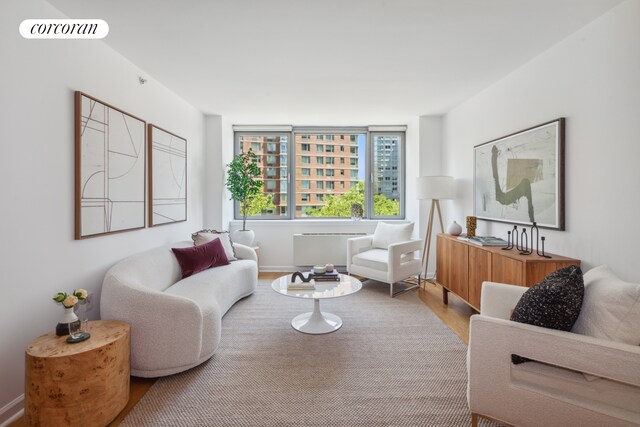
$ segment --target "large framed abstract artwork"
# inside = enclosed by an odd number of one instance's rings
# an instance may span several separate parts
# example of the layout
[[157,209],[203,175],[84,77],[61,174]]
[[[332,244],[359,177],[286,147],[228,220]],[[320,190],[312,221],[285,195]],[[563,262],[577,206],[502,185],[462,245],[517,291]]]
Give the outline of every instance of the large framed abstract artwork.
[[145,228],[146,180],[146,149],[145,140],[146,122],[119,109],[77,90],[75,99],[75,238],[80,239],[141,228]]
[[154,226],[186,221],[187,217],[187,143],[185,139],[152,124],[148,124],[149,176],[149,198],[151,202],[149,212],[149,226]]
[[555,120],[475,146],[474,151],[474,212],[478,219],[519,224],[530,224],[535,221],[539,227],[561,230],[565,230],[564,215],[564,140],[565,118]]

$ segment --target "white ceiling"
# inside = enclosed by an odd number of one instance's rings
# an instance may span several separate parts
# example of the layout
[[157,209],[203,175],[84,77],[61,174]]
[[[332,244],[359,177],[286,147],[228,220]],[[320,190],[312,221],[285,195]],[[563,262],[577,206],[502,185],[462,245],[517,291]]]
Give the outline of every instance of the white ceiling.
[[346,124],[394,123],[425,114],[443,113],[501,78],[615,6],[619,0],[209,0],[48,0],[69,17],[105,19],[110,25],[107,43],[146,72],[205,113],[220,114],[234,121],[247,123]]

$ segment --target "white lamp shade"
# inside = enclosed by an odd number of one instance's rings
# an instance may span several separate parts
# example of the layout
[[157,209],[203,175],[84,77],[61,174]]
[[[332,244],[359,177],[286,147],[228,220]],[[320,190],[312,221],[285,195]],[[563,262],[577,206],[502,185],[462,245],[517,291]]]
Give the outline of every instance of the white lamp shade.
[[456,195],[455,180],[452,176],[422,176],[417,178],[417,199],[432,199],[437,200],[454,199]]

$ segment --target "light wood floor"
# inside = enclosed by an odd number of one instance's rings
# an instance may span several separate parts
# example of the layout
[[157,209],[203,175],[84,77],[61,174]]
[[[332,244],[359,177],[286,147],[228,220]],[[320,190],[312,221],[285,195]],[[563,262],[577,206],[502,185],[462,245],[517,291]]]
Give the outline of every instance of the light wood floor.
[[[469,325],[469,317],[476,313],[460,299],[456,296],[450,293],[448,306],[442,303],[442,287],[428,282],[424,283],[422,288],[411,291],[417,293],[422,302],[432,310],[453,332],[457,334],[464,343],[468,345]],[[118,426],[121,422],[131,410],[142,398],[155,382],[155,379],[150,379],[135,377],[131,377],[129,402],[123,410],[108,426],[113,427]],[[286,273],[266,272],[261,272],[258,279],[271,280],[279,277]],[[22,427],[27,425],[23,417],[12,424],[11,427]]]

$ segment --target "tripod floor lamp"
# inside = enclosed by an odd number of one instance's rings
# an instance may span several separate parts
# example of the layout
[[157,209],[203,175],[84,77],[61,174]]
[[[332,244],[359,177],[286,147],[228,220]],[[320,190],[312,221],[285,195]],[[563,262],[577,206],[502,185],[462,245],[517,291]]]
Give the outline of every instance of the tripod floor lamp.
[[455,199],[455,178],[448,176],[422,176],[417,178],[417,199],[432,200],[427,226],[422,257],[422,270],[424,274],[425,280],[430,282],[431,280],[427,278],[427,272],[433,228],[434,211],[437,211],[437,215],[440,226],[440,230],[444,233],[444,228],[441,213],[439,200]]

